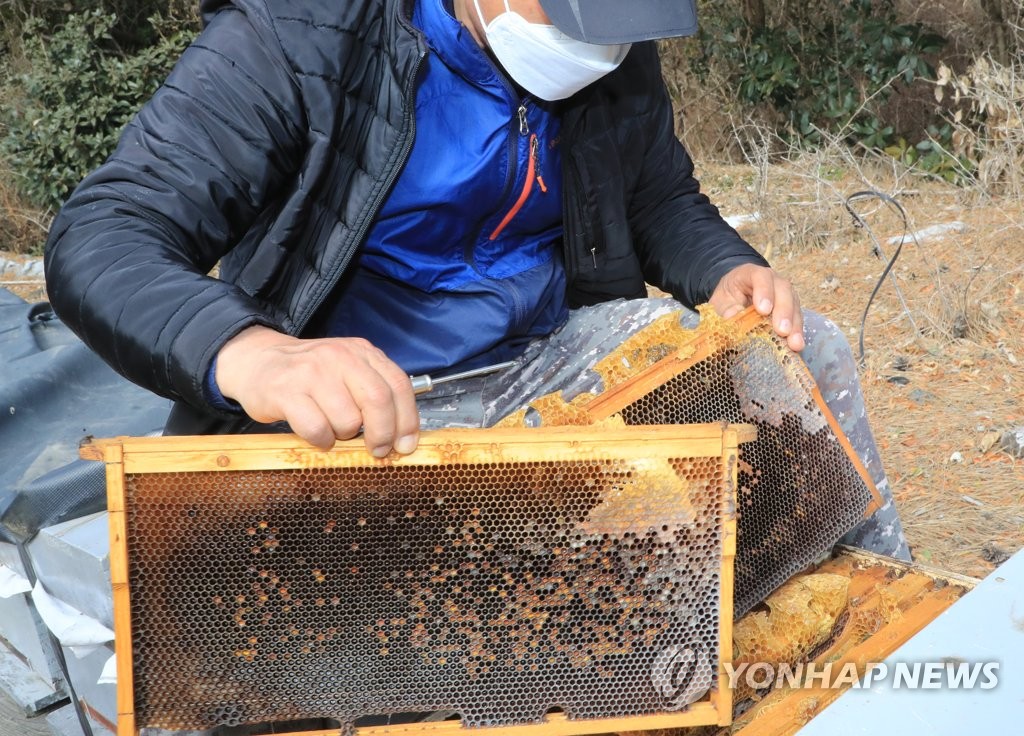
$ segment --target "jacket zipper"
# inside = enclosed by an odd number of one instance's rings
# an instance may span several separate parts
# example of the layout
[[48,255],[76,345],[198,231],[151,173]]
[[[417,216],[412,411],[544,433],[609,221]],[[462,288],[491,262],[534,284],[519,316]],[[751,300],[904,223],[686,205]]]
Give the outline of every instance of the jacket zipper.
[[[518,172],[518,147],[519,139],[530,133],[527,115],[528,111],[525,102],[521,102],[517,108],[516,115],[510,122],[510,129],[507,146],[507,151],[509,166],[501,196],[499,201],[504,201],[511,190]],[[518,121],[519,137],[516,136],[512,127]]]
[[509,225],[525,204],[531,193],[535,180],[543,193],[547,193],[547,188],[540,173],[539,141],[536,134],[531,134],[529,144],[528,167],[524,186],[518,199],[489,237],[492,242],[497,239],[505,228]]
[[354,256],[361,248],[377,216],[388,197],[397,179],[408,160],[414,144],[416,131],[415,110],[415,91],[420,71],[429,52],[421,49],[404,92],[407,104],[403,119],[408,131],[397,160],[389,172],[371,207],[372,215],[366,218],[353,242],[355,244],[343,257],[340,264],[333,269],[330,278],[324,280],[322,289],[310,299],[309,306],[302,315],[297,317],[292,324],[291,335],[299,335],[313,315],[315,315],[334,288]]
[[[500,200],[506,197],[515,179],[518,158],[517,151],[518,140],[510,129],[507,153],[509,158],[509,170]],[[510,100],[519,100],[519,95],[510,82],[504,72],[500,70],[489,54],[484,53],[485,57],[496,78],[506,91]],[[524,101],[520,101],[516,113],[519,125],[519,132],[521,138],[530,132],[527,117],[528,110]],[[471,252],[467,252],[467,261],[475,263]],[[510,125],[515,122],[517,118],[513,118]]]
[[[530,132],[525,101],[519,103],[515,116],[509,121],[509,132],[507,146],[508,169],[499,201],[504,201],[510,192],[518,171],[518,148],[519,140]],[[483,276],[483,272],[476,263],[476,245],[483,232],[482,227],[473,240],[466,241],[463,251],[464,261],[469,264],[479,273]],[[518,122],[519,136],[515,135],[515,126]],[[511,94],[511,87],[506,84]]]
[[[582,270],[580,254],[588,251],[593,270],[597,270],[597,246],[593,243],[588,250],[584,251],[585,244],[591,240],[589,224],[586,215],[586,209],[580,195],[583,190],[581,177],[575,157],[567,151],[563,156],[562,175],[571,186],[566,186],[563,191],[563,211],[567,214],[570,210],[575,214],[580,232],[574,235],[567,232],[563,234],[564,248],[563,255],[567,272],[571,278]],[[569,219],[563,215],[563,221],[568,223]]]

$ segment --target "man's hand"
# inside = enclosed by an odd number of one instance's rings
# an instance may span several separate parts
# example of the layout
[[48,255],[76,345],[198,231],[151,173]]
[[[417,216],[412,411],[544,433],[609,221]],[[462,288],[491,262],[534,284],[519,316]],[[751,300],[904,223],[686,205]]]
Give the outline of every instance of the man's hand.
[[773,327],[778,334],[786,339],[791,350],[800,351],[805,345],[802,329],[802,316],[797,295],[789,281],[781,277],[769,268],[747,263],[730,271],[721,279],[710,299],[710,303],[723,318],[730,318],[752,303],[759,313],[766,316],[771,315]]
[[288,336],[266,327],[249,327],[227,342],[218,354],[215,378],[222,395],[238,402],[252,419],[262,423],[285,420],[295,433],[317,447],[329,450],[336,440],[354,437],[363,428],[366,446],[375,457],[384,458],[393,448],[403,454],[411,453],[418,444],[419,418],[410,378],[381,351],[361,338],[300,339]]

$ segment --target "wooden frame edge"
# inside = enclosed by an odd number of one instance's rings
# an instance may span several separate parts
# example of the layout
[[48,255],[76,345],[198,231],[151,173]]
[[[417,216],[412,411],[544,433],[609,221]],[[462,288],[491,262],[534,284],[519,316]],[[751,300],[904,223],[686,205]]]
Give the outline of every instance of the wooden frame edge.
[[[711,354],[711,340],[715,332],[699,332],[689,341],[680,346],[675,352],[650,366],[619,386],[607,390],[582,407],[594,422],[614,415],[658,386],[684,372]],[[738,331],[740,335],[746,335],[761,322],[761,316],[753,307],[749,307],[726,322],[730,329]]]
[[[848,457],[867,488],[872,497],[864,511],[864,518],[869,517],[885,503],[878,489],[865,465],[852,446],[847,436],[840,426],[837,419],[828,408],[818,386],[812,381],[812,397],[825,418],[844,451]],[[809,373],[807,367],[803,366],[805,370]]]
[[[439,430],[423,434],[417,451],[409,455],[393,454],[383,459],[374,458],[367,452],[362,439],[340,442],[330,451],[317,450],[293,435],[263,435],[168,438],[168,442],[153,442],[151,438],[112,440],[123,442],[124,473],[186,472],[323,468],[342,468],[356,466],[400,466],[490,462],[537,462],[549,458],[591,460],[608,451],[625,460],[642,459],[652,452],[674,457],[714,457],[720,454],[723,433],[729,425],[705,424],[625,427],[571,427],[487,430]],[[750,425],[735,425],[735,431],[745,438],[757,431]]]
[[[719,727],[731,725],[733,712],[733,695],[725,665],[733,661],[734,586],[737,533],[737,517],[736,494],[738,479],[739,444],[743,441],[742,430],[731,428],[723,434],[723,474],[728,483],[721,499],[722,557],[720,580],[719,633],[719,647],[716,701]],[[753,429],[756,438],[756,429],[749,425],[741,425]]]
[[130,598],[128,571],[127,527],[124,492],[124,470],[122,447],[112,444],[102,449],[107,462],[106,469],[108,520],[110,539],[109,561],[114,613],[115,653],[118,674],[116,693],[118,736],[137,736],[134,711],[134,684]]
[[981,579],[945,570],[915,561],[909,562],[845,544],[837,544],[833,549],[833,559],[843,557],[873,565],[881,565],[902,572],[915,572],[946,583],[963,586],[969,590],[974,588],[980,583]]
[[[630,427],[610,430],[575,427],[512,430],[516,440],[528,439],[527,445],[551,441],[550,434],[565,435],[560,449],[579,443],[581,433],[603,444],[644,440],[643,454],[650,454],[651,442],[668,441],[677,452],[679,435],[700,446],[699,452],[674,453],[678,456],[718,456],[724,465],[723,473],[731,473],[730,486],[722,498],[722,554],[719,633],[718,684],[704,699],[690,705],[685,711],[606,719],[570,720],[560,713],[550,714],[542,723],[487,728],[487,736],[561,736],[605,733],[618,730],[648,730],[703,725],[726,725],[731,720],[732,698],[727,683],[724,663],[732,658],[732,585],[735,548],[735,493],[738,444],[756,438],[756,427],[746,424],[706,424],[702,425],[667,425],[663,427]],[[108,506],[111,541],[110,564],[115,610],[115,644],[119,678],[117,690],[118,736],[138,736],[134,707],[134,685],[126,507],[125,502],[125,475],[132,473],[133,456],[143,457],[147,463],[162,456],[186,454],[193,445],[212,448],[226,444],[236,448],[256,446],[317,452],[292,435],[250,435],[242,437],[122,438],[96,441],[82,447],[82,456],[106,461]],[[460,721],[410,725],[358,728],[358,736],[395,736],[399,734],[445,735],[465,732]],[[482,436],[483,430],[441,430],[427,439],[441,447],[457,439],[492,447],[494,439],[508,434],[508,429]],[[356,452],[365,462],[371,460],[360,440],[354,440],[339,449]],[[281,736],[336,736],[336,731],[313,731]],[[218,457],[238,455],[242,450],[200,453]],[[181,449],[165,452],[158,449],[169,443]],[[215,470],[230,470],[214,460]],[[174,470],[184,470],[179,461]],[[266,452],[258,448],[251,452]]]
[[[650,438],[657,439],[659,435],[697,439],[719,437],[725,424],[720,421],[696,424],[606,427],[589,425],[577,426],[462,428],[426,430],[420,435],[420,446],[437,446],[450,443],[476,443],[505,441],[516,444],[532,445],[549,443],[553,438],[571,441],[581,435],[589,435],[613,442],[636,441],[638,433],[648,433]],[[120,454],[114,459],[107,459],[112,447],[122,447],[124,452],[139,453],[177,451],[257,449],[295,449],[323,455],[338,451],[355,451],[365,448],[362,438],[339,440],[330,450],[319,450],[292,433],[271,434],[211,435],[152,437],[122,436],[92,440],[80,448],[80,457],[120,462]]]
[[[542,722],[534,724],[482,727],[478,729],[463,728],[461,721],[448,721],[355,728],[356,736],[453,736],[457,734],[478,733],[482,736],[582,736],[588,734],[604,734],[617,731],[650,730],[677,728],[715,724],[715,706],[707,700],[694,703],[682,713],[660,714],[619,718],[571,720],[561,713],[549,713]],[[338,736],[338,729],[282,733],[277,736]]]

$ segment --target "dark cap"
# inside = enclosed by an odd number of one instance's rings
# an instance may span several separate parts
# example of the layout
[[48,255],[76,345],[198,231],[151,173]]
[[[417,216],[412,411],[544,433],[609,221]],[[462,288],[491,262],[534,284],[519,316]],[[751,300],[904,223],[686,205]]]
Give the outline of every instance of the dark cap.
[[550,18],[553,25],[568,36],[577,40],[595,44],[611,44],[628,43],[663,38],[692,35],[697,32],[696,0],[539,0],[542,7]]

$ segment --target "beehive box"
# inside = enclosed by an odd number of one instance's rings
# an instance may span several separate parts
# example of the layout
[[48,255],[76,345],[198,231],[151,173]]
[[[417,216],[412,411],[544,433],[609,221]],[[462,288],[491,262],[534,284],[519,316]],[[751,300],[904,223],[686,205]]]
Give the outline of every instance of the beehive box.
[[[196,729],[330,717],[347,733],[445,733],[488,725],[487,733],[579,734],[730,722],[732,705],[721,663],[731,658],[732,568],[735,544],[734,492],[738,442],[753,439],[752,427],[717,425],[632,428],[612,425],[584,429],[450,430],[426,434],[414,455],[375,460],[358,441],[340,443],[330,452],[315,451],[291,436],[120,439],[92,442],[82,455],[107,462],[117,643],[119,736],[136,735],[141,728]],[[362,726],[366,717],[453,711],[461,720],[405,726]]]
[[[737,677],[733,725],[720,729],[708,729],[706,736],[786,736],[794,733],[852,688],[849,680],[842,684],[840,674],[846,666],[856,668],[859,688],[872,664],[882,662],[974,587],[980,581],[915,563],[909,563],[838,545],[834,556],[793,577],[780,591],[766,599],[764,609],[737,623],[734,639],[734,669],[751,662],[788,663],[804,674],[791,683],[774,671],[765,687],[754,692]],[[826,578],[841,583],[820,587],[806,599],[776,600],[787,588]],[[829,671],[828,682],[805,675],[812,663],[818,672]],[[862,724],[857,724],[862,731],[871,731]]]

